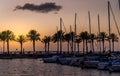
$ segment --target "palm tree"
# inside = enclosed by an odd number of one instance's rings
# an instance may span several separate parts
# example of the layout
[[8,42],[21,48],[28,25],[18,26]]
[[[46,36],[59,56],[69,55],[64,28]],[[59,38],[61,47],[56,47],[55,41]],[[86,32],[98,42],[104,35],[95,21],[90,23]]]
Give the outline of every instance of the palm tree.
[[52,36],[52,40],[55,44],[57,41],[57,52],[59,52],[59,42],[62,34],[62,41],[64,38],[64,32],[62,31],[58,31]]
[[57,49],[56,49],[58,53],[59,49],[59,43],[58,32],[56,33],[52,36],[52,40],[55,44],[57,41]]
[[49,51],[49,50],[51,38],[50,36],[44,36],[44,39],[43,37],[42,41],[45,45],[45,53],[46,51],[46,47],[48,44],[48,53]]
[[48,46],[48,54],[49,52],[50,45],[51,37],[52,36],[47,36],[47,40]]
[[92,50],[94,53],[94,39],[96,39],[95,33],[94,35],[93,33],[89,35],[91,43],[92,43]]
[[104,32],[100,32],[99,37],[100,37],[100,41],[102,41],[103,49],[103,53],[105,51],[104,46],[105,40],[107,36],[108,35]]
[[27,36],[29,39],[29,40],[33,42],[33,52],[35,52],[35,41],[41,40],[40,39],[40,34],[35,30],[30,30],[27,35]]
[[77,43],[78,51],[79,53],[79,45],[81,41],[82,43],[82,40],[80,36],[76,36],[75,42]]
[[83,55],[85,52],[85,39],[84,32],[81,32],[80,35],[81,38],[83,43]]
[[65,41],[67,41],[67,45],[68,49],[67,49],[69,53],[69,48],[71,37],[70,33],[66,33],[64,36]]
[[21,53],[22,55],[23,51],[23,43],[26,42],[26,37],[23,35],[19,35],[17,39],[15,40],[20,43]]
[[3,54],[5,51],[5,46],[6,36],[6,32],[4,31],[0,33],[0,40],[4,41],[3,42]]
[[71,45],[71,52],[73,52],[73,45],[75,34],[75,32],[71,31],[70,33]]
[[45,49],[45,53],[46,52],[47,42],[47,37],[45,36],[42,40],[41,42],[45,44],[45,48],[44,46]]
[[15,36],[13,32],[9,30],[4,31],[2,32],[6,35],[3,37],[5,37],[7,44],[7,49],[9,55],[9,42],[10,40],[14,40]]
[[118,42],[118,38],[116,34],[112,33],[110,34],[110,38],[112,41],[112,51],[114,51],[114,42]]
[[89,38],[89,35],[87,31],[83,32],[82,33],[81,31],[80,36],[83,42],[83,54],[85,52],[84,50],[85,44],[85,40],[86,42],[86,52],[88,52],[88,47],[87,42]]

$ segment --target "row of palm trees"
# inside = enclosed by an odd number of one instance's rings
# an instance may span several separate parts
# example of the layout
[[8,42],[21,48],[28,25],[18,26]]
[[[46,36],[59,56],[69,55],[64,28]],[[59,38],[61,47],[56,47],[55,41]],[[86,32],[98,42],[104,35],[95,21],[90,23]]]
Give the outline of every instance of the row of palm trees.
[[[86,31],[82,32],[78,35],[74,35],[76,34],[73,32],[66,33],[62,31],[57,31],[54,35],[50,36],[44,36],[44,38],[40,39],[40,34],[35,30],[30,30],[26,36],[22,35],[19,35],[16,39],[14,33],[12,31],[8,30],[4,31],[3,30],[0,34],[0,40],[3,41],[3,52],[5,52],[5,41],[7,44],[7,49],[8,55],[10,51],[9,50],[9,42],[12,40],[19,42],[20,44],[21,53],[23,53],[23,43],[28,41],[28,40],[32,41],[33,45],[33,52],[37,51],[36,50],[35,47],[36,41],[42,41],[40,42],[44,43],[45,52],[49,52],[50,44],[51,41],[55,43],[57,43],[57,49],[55,50],[60,51],[60,47],[59,46],[61,37],[62,35],[62,40],[63,42],[67,42],[67,49],[69,53],[71,51],[72,53],[74,49],[72,48],[74,48],[73,45],[75,42],[77,45],[77,50],[79,53],[79,46],[82,41],[83,49],[83,53],[91,51],[95,52],[93,51],[95,51],[94,48],[94,42],[96,41],[100,43],[102,43],[102,50],[104,53],[105,49],[104,50],[105,46],[105,41],[111,40],[112,44],[112,51],[114,51],[114,42],[117,41],[118,41],[118,39],[117,35],[113,33],[109,36],[104,32],[101,32],[97,35],[93,34],[95,33],[90,34]],[[92,48],[91,46],[90,50],[88,50],[88,43],[91,43]],[[86,52],[85,50],[86,48]]]
[[[111,33],[109,37],[106,33],[107,32],[101,32],[97,35],[93,34],[95,33],[90,34],[86,31],[82,32],[78,35],[74,35],[76,34],[73,32],[66,33],[62,31],[58,31],[52,36],[47,36],[49,37],[45,36],[42,41],[44,44],[45,42],[45,52],[46,50],[46,44],[49,43],[51,42],[49,41],[54,41],[52,42],[57,43],[57,51],[61,51],[58,49],[61,47],[59,47],[61,34],[62,36],[62,40],[63,42],[67,42],[67,50],[69,53],[71,47],[71,51],[72,53],[74,49],[72,48],[74,48],[73,45],[75,43],[77,43],[77,50],[79,53],[79,46],[82,41],[83,44],[83,53],[85,53],[85,49],[86,47],[86,52],[92,51],[92,52],[96,51],[94,49],[94,45],[95,41],[100,42],[98,43],[102,43],[102,52],[105,52],[105,41],[109,41],[109,39],[112,43],[112,51],[114,51],[114,43],[117,42],[118,42],[118,38],[116,34],[115,33]],[[88,43],[91,43],[92,48],[91,46],[90,50],[88,50]],[[99,46],[101,46],[100,44]],[[49,45],[48,46],[49,48]],[[49,52],[49,49],[48,50]]]
[[0,34],[0,40],[3,41],[3,52],[5,52],[5,41],[7,43],[6,47],[7,45],[7,51],[8,55],[10,51],[9,50],[9,41],[13,40],[19,42],[20,43],[21,53],[23,53],[23,43],[29,40],[32,41],[33,45],[33,50],[35,53],[35,42],[38,40],[40,40],[40,34],[35,30],[30,30],[26,36],[22,35],[19,35],[18,38],[15,38],[15,36],[13,32],[9,30],[4,30],[6,31],[2,31]]

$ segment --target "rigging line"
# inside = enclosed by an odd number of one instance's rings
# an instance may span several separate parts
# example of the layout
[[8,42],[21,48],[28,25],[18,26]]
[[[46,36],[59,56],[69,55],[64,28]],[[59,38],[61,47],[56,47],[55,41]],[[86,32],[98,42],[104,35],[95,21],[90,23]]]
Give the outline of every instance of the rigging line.
[[84,28],[86,28],[86,24],[87,16],[85,16],[85,18],[83,22],[82,27],[81,26],[82,30],[80,31],[84,31]]
[[67,33],[66,28],[64,24],[64,22],[62,22],[65,32],[66,33]]
[[95,42],[95,45],[98,50],[98,42]]
[[116,21],[115,16],[112,9],[111,5],[110,4],[111,11],[113,18],[114,21],[117,29],[119,36],[120,34],[120,33],[118,25]]

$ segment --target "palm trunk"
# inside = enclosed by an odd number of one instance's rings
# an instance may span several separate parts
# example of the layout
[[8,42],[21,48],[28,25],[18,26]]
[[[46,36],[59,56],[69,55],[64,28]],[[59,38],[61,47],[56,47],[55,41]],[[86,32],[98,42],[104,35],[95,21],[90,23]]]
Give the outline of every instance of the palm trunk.
[[78,53],[79,51],[79,43],[77,43]]
[[35,40],[33,40],[33,52],[35,52]]
[[113,49],[113,53],[114,51],[114,40],[112,43]]
[[88,53],[88,49],[87,40],[86,38],[86,53]]
[[103,54],[105,52],[104,47],[104,41],[102,41],[103,45]]
[[83,39],[83,54],[85,53],[85,49],[84,46],[85,48],[85,43]]
[[101,48],[101,40],[99,43],[100,49],[100,53],[102,53]]
[[49,49],[50,43],[48,41],[48,52],[49,54]]
[[57,42],[57,51],[59,54],[59,39]]
[[72,39],[72,43],[71,52],[73,52],[73,36]]
[[67,45],[68,47],[68,54],[69,52],[69,40]]
[[20,46],[21,48],[21,55],[23,52],[23,43],[19,44],[22,46]]
[[7,49],[9,55],[9,40],[7,40]]
[[46,42],[45,44],[45,54],[46,52]]
[[92,44],[93,54],[94,52],[94,41],[92,39]]
[[3,41],[3,54],[5,51],[5,41]]

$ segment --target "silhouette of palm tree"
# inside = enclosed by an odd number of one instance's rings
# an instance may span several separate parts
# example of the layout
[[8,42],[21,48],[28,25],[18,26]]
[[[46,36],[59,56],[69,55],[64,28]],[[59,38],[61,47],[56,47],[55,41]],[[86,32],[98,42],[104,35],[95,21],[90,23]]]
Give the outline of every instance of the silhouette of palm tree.
[[74,43],[75,32],[72,31],[68,34],[70,34],[71,44],[71,52],[73,52],[73,41]]
[[44,46],[45,49],[45,51],[46,53],[47,41],[46,35],[42,40],[41,42],[45,44],[45,48]]
[[64,36],[64,40],[67,41],[67,45],[68,49],[67,49],[69,53],[69,48],[71,37],[70,33],[66,33]]
[[64,32],[63,31],[59,31],[55,33],[52,37],[52,40],[55,44],[57,41],[57,52],[61,51],[59,49],[59,42],[62,34],[62,42],[64,38]]
[[6,35],[4,36],[7,43],[7,51],[9,55],[9,42],[10,40],[14,40],[15,36],[13,32],[9,30],[4,31],[2,32]]
[[79,51],[79,45],[82,41],[81,37],[80,36],[76,36],[75,42],[77,43],[78,53]]
[[23,52],[23,43],[27,41],[25,36],[23,35],[19,35],[17,39],[15,40],[20,43],[21,55]]
[[112,33],[110,34],[110,38],[112,41],[112,51],[114,51],[114,42],[118,42],[118,38],[119,39],[116,34]]
[[94,53],[94,41],[96,38],[95,34],[93,33],[89,35],[90,42],[92,43],[92,50]]
[[33,42],[33,52],[35,52],[35,41],[41,40],[40,39],[40,34],[35,30],[30,30],[27,35],[27,36],[29,39],[29,40]]
[[102,41],[103,49],[103,53],[105,51],[104,47],[105,39],[107,38],[107,34],[104,32],[100,32],[99,36],[100,38],[99,37],[100,40],[98,41]]
[[46,44],[45,45],[45,51],[46,53],[46,49],[48,43],[48,51],[49,53],[49,49],[51,38],[50,36],[44,36],[43,40],[42,38],[42,43]]
[[49,52],[50,45],[51,37],[52,36],[47,36],[47,40],[48,46],[48,54]]
[[83,32],[81,32],[80,35],[81,39],[82,37],[83,45],[83,53],[85,53],[84,46],[85,48],[85,40],[86,42],[86,52],[88,52],[88,47],[87,42],[89,38],[89,35],[87,31]]
[[0,34],[0,40],[3,41],[3,54],[5,51],[5,46],[6,36],[6,32],[4,31],[3,30]]

